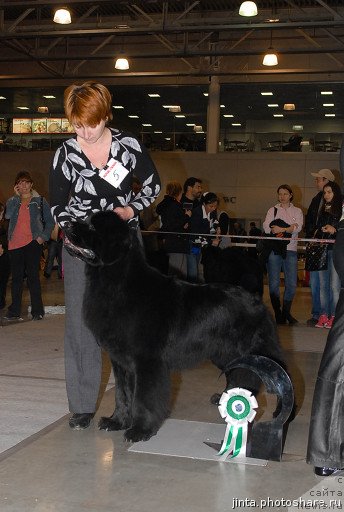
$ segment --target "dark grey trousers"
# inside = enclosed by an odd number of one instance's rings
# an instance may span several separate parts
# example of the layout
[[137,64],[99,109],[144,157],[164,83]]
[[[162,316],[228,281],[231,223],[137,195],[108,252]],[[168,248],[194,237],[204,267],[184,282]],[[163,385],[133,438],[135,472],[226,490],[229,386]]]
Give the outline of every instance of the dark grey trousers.
[[67,393],[70,411],[74,413],[95,413],[101,380],[102,366],[102,356],[101,349],[82,319],[82,308],[85,285],[85,264],[80,260],[69,255],[64,248],[63,255],[65,297],[66,314],[65,319],[65,372]]

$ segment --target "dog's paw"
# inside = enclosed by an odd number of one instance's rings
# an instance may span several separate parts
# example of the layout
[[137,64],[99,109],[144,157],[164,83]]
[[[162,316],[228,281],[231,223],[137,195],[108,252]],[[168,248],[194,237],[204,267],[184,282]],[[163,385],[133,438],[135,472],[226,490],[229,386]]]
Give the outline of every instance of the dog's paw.
[[100,430],[115,431],[122,430],[126,428],[127,427],[123,425],[123,422],[121,422],[111,417],[101,417],[101,418],[98,423],[98,427]]
[[125,433],[124,432],[124,437],[126,441],[131,442],[147,441],[153,436],[157,433],[156,432],[149,430],[150,431],[145,431],[136,427],[132,427],[128,429],[127,429]]

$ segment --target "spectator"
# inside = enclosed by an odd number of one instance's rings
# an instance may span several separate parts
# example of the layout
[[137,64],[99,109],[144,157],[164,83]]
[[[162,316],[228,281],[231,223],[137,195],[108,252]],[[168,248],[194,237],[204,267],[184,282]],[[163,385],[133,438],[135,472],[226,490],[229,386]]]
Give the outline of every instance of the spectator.
[[[323,187],[330,182],[335,182],[335,177],[330,169],[322,169],[315,173],[310,173],[315,177],[315,182],[318,192],[313,198],[308,209],[305,219],[305,234],[306,238],[312,238],[318,221],[319,212],[321,211],[323,199]],[[320,316],[320,288],[319,273],[316,271],[310,273],[310,284],[312,299],[312,307],[311,316],[307,321],[308,326],[313,327],[317,324]]]
[[[320,316],[315,327],[331,329],[334,319],[335,311],[339,296],[340,288],[340,282],[339,277],[334,267],[333,260],[333,245],[328,243],[327,250],[327,269],[318,271],[320,284]],[[342,196],[340,188],[335,182],[329,182],[324,186],[323,193],[323,200],[321,209],[318,218],[316,229],[319,234],[319,238],[321,238],[321,233],[325,233],[325,238],[330,239],[336,237],[337,229],[342,213]],[[317,237],[317,232],[314,236]]]
[[14,187],[15,195],[7,201],[5,217],[9,220],[8,241],[12,278],[11,290],[12,296],[12,302],[8,309],[5,319],[10,320],[20,320],[24,274],[26,273],[31,300],[31,312],[33,320],[41,320],[44,316],[44,309],[42,301],[39,271],[42,251],[42,244],[50,238],[50,234],[54,226],[54,221],[51,214],[49,206],[45,199],[33,191],[33,181],[28,171],[22,171],[17,174]]
[[301,144],[303,137],[299,135],[301,134],[295,133],[289,138],[288,143],[282,147],[282,151],[286,151],[297,152],[301,151]]
[[192,237],[190,259],[192,264],[188,268],[188,280],[191,282],[199,282],[199,265],[201,257],[201,250],[203,245],[211,244],[218,246],[220,242],[220,238],[217,236],[214,238],[199,236],[203,234],[209,234],[220,235],[220,230],[216,215],[216,209],[218,205],[218,197],[213,192],[206,192],[201,199],[201,205],[193,209],[189,225],[189,229],[191,233],[196,233],[199,235]]
[[8,226],[8,222],[4,218],[4,213],[5,209],[3,203],[0,203],[0,310],[4,309],[6,304],[6,293],[8,281],[10,274],[10,264],[8,251],[7,232]]
[[[263,224],[264,232],[268,234],[272,233],[279,238],[283,238],[285,233],[291,235],[291,239],[287,246],[287,251],[283,252],[282,247],[286,242],[274,242],[281,244],[281,251],[277,250],[272,250],[269,256],[267,265],[270,299],[275,313],[276,323],[280,324],[284,324],[288,321],[290,325],[298,322],[292,315],[290,311],[293,299],[296,291],[297,279],[297,241],[292,241],[302,229],[303,223],[303,216],[302,211],[291,203],[293,196],[293,192],[289,185],[284,184],[279,186],[277,190],[278,198],[278,203],[273,207],[268,210],[265,220]],[[280,294],[280,276],[281,270],[283,270],[285,287],[284,292],[283,306],[281,311]]]
[[182,190],[180,183],[173,181],[167,184],[166,189],[166,194],[161,202],[157,205],[156,212],[161,218],[161,230],[168,232],[175,232],[179,234],[175,235],[167,234],[163,235],[164,244],[164,248],[169,258],[169,275],[174,275],[182,279],[186,280],[187,276],[187,256],[189,252],[189,244],[187,236],[179,233],[187,232],[192,210],[185,210],[181,204]]
[[[181,198],[181,202],[185,210],[186,209],[191,209],[195,208],[201,204],[200,199],[202,195],[202,180],[194,177],[189,177],[185,182],[183,188],[183,194]],[[190,208],[187,207],[190,205]]]

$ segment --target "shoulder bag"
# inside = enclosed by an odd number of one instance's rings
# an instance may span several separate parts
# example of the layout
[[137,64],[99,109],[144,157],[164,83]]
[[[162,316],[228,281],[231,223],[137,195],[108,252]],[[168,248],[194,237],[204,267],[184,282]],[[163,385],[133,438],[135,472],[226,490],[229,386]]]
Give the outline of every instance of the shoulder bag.
[[[308,271],[316,271],[327,270],[327,258],[328,244],[319,242],[309,242],[306,247],[305,270]],[[318,230],[316,230],[312,238],[318,238],[317,236]]]

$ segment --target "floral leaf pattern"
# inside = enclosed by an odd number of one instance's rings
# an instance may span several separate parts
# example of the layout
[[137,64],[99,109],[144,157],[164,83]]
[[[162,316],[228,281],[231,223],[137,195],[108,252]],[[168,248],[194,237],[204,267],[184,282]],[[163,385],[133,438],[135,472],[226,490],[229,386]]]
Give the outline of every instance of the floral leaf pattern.
[[[75,137],[63,143],[57,150],[54,156],[51,171],[51,181],[50,200],[54,217],[61,226],[68,220],[74,220],[78,218],[87,220],[90,215],[96,211],[111,210],[119,206],[130,206],[134,210],[135,218],[130,220],[130,225],[136,225],[138,213],[151,204],[160,192],[160,181],[156,170],[146,150],[137,139],[116,129],[111,129],[112,137],[109,157],[119,161],[129,172],[119,187],[114,187],[99,177],[97,168],[93,166],[81,149]],[[143,184],[141,192],[134,197],[131,188],[131,178],[134,173]]]

